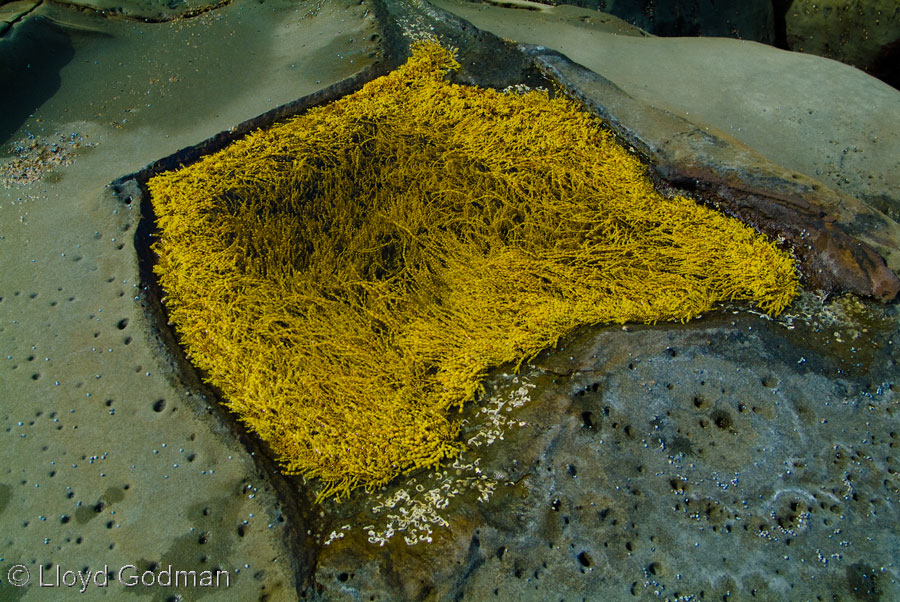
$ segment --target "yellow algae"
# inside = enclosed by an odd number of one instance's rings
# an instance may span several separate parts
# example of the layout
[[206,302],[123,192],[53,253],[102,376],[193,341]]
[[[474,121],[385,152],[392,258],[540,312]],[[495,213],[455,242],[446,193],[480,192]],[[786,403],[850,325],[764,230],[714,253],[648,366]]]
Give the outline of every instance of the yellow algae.
[[432,42],[417,44],[408,63],[335,102],[246,137],[188,167],[158,175],[148,183],[160,233],[156,270],[171,318],[191,359],[223,393],[228,406],[271,447],[286,471],[322,480],[321,497],[340,497],[356,487],[373,488],[420,467],[431,467],[460,453],[459,425],[450,413],[478,395],[483,378],[491,367],[528,360],[575,328],[587,324],[687,320],[726,300],[747,300],[774,314],[788,306],[798,286],[792,258],[751,228],[683,197],[666,198],[654,189],[640,161],[623,149],[598,121],[572,101],[543,93],[509,94],[446,82],[446,73],[459,67],[451,52]]

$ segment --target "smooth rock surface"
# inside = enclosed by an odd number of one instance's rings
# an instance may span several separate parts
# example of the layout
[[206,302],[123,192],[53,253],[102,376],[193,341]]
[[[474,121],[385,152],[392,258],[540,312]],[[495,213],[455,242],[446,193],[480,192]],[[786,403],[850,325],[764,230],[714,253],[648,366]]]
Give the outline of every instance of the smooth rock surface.
[[649,172],[659,176],[659,185],[673,193],[686,191],[762,230],[774,238],[786,240],[799,262],[806,286],[829,292],[848,291],[890,302],[900,293],[900,224],[857,199],[835,192],[811,178],[786,169],[762,156],[724,133],[710,128],[700,128],[686,119],[636,100],[606,79],[558,54],[539,47],[523,47],[523,51],[534,57],[537,67],[600,116],[627,144],[637,147],[650,164]]
[[435,4],[499,36],[556,50],[615,84],[630,96],[704,127],[716,128],[780,165],[819,180],[830,187],[859,198],[896,219],[900,218],[900,91],[852,67],[814,56],[783,51],[762,44],[722,38],[664,38],[615,35],[574,18],[547,18],[544,13],[478,5],[456,0],[435,0]]

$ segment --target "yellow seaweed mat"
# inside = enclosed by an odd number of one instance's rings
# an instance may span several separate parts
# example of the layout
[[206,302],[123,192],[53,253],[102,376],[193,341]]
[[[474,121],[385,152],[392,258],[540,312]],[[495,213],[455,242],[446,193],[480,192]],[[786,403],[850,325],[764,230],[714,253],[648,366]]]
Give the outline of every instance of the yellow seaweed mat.
[[148,184],[160,231],[156,269],[170,315],[192,360],[224,394],[228,407],[273,448],[286,471],[322,480],[320,500],[363,486],[370,490],[418,467],[431,467],[462,450],[452,410],[475,398],[488,369],[506,363],[520,364],[580,325],[690,319],[723,300],[750,300],[773,314],[787,307],[798,285],[791,257],[752,229],[688,199],[662,197],[645,177],[645,167],[574,102],[539,92],[515,94],[446,83],[446,72],[459,67],[451,52],[432,42],[415,45],[412,58],[402,67],[342,99],[265,130],[259,130],[191,166],[156,176]]

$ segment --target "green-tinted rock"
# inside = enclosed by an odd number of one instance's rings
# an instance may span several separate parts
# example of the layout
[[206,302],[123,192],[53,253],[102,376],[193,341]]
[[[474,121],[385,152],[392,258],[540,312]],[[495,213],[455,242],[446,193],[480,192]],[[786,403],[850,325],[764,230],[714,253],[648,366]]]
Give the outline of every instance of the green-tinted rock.
[[787,43],[792,50],[818,55],[837,60],[863,69],[895,86],[900,83],[896,66],[900,56],[900,5],[894,0],[795,0],[786,14]]
[[557,4],[571,4],[610,13],[655,35],[664,36],[701,36],[738,38],[772,44],[775,38],[773,3],[767,0],[747,0],[739,2],[716,2],[712,0],[560,0]]
[[35,8],[39,3],[33,0],[17,0],[4,4],[0,2],[0,36],[2,36],[11,28],[12,24],[25,16]]
[[194,15],[228,4],[231,0],[91,0],[77,1],[61,0],[60,4],[71,4],[75,6],[93,9],[102,14],[110,16],[118,15],[152,22],[167,21],[182,17]]

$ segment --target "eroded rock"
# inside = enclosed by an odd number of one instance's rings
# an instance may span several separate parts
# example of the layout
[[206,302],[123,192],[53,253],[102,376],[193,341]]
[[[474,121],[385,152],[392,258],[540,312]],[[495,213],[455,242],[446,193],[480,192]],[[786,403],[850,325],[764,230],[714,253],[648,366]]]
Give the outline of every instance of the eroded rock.
[[[438,472],[413,474],[385,489],[305,510],[300,537],[307,555],[298,575],[308,599],[334,600],[499,599],[545,600],[551,595],[606,599],[640,596],[787,599],[802,587],[812,595],[856,595],[862,587],[886,600],[900,596],[898,567],[891,551],[898,547],[896,495],[898,323],[897,309],[846,301],[826,306],[809,296],[778,322],[736,309],[688,325],[588,328],[538,358],[518,375],[493,373],[486,397],[467,409],[464,437],[472,451]],[[659,110],[652,114],[613,84],[549,52],[517,47],[425,7],[389,2],[381,7],[388,60],[398,60],[408,40],[431,31],[462,47],[463,81],[499,86],[540,79],[538,65],[590,105],[648,157],[656,158],[661,184],[690,188],[751,221],[788,222],[809,245],[806,269],[822,264],[833,280],[819,279],[830,290],[856,290],[888,299],[896,278],[877,250],[889,245],[894,227],[883,217],[804,177],[775,169],[744,146]],[[859,241],[865,234],[859,216],[885,229],[882,243]]]
[[[467,436],[493,432],[493,444],[480,437],[464,464],[474,462],[493,490],[486,501],[477,499],[464,470],[449,467],[437,478],[418,474],[365,501],[327,508],[333,531],[319,558],[313,596],[323,600],[510,599],[666,597],[791,599],[791,592],[803,591],[806,596],[854,595],[864,573],[882,601],[900,595],[900,570],[890,552],[898,546],[896,493],[897,383],[884,382],[898,362],[895,313],[845,299],[812,315],[799,313],[775,322],[747,313],[720,313],[689,325],[589,329],[543,355],[518,376],[496,374],[479,410],[470,409]],[[382,546],[366,537],[400,516],[411,516],[421,503],[447,524],[430,519],[430,538],[405,540],[410,530],[396,531]],[[445,499],[428,495],[450,475],[446,491],[469,491]],[[495,410],[506,420],[501,427],[489,418]],[[379,508],[377,500],[398,500],[390,509]]]

